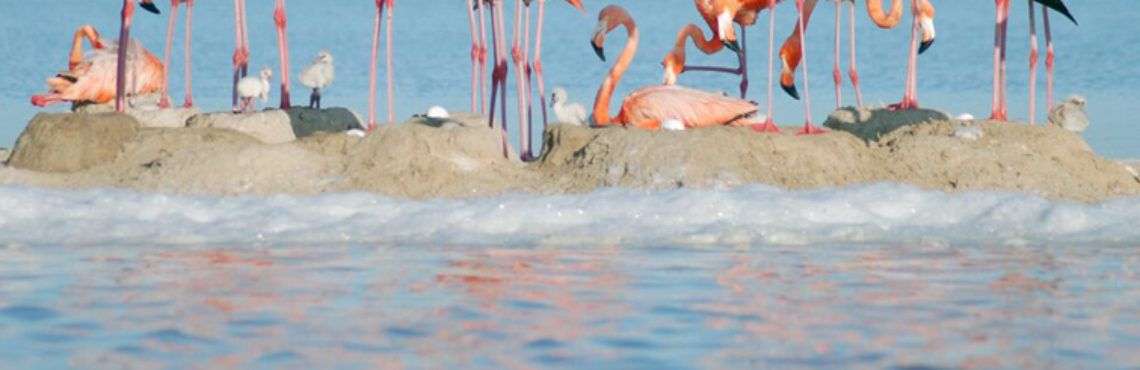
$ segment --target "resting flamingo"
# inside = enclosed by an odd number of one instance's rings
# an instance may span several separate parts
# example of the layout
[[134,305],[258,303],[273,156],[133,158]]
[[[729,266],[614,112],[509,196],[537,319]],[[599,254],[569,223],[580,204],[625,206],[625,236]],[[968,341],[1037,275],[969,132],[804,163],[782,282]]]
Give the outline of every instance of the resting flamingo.
[[[169,69],[171,61],[171,52],[173,45],[173,35],[178,14],[178,8],[180,4],[186,3],[186,15],[184,41],[184,75],[185,93],[183,107],[188,108],[193,106],[191,75],[191,63],[192,15],[194,0],[171,0],[171,9],[168,22],[164,53],[163,63]],[[168,91],[169,81],[169,74],[167,74],[167,82],[162,93],[159,106],[163,108],[169,108],[171,105]]]
[[387,113],[387,122],[395,122],[394,101],[392,38],[392,25],[394,4],[395,0],[375,0],[377,11],[374,18],[370,69],[368,130],[372,131],[377,127],[376,114],[377,69],[381,19],[384,15],[385,7],[388,12],[386,22],[386,53]]
[[[31,98],[32,105],[43,107],[50,104],[64,102],[88,102],[103,104],[113,101],[118,96],[148,94],[161,92],[165,85],[165,68],[160,60],[135,41],[130,44],[127,57],[128,69],[132,71],[130,84],[124,86],[124,91],[120,94],[116,83],[119,63],[118,47],[103,39],[95,29],[89,25],[81,26],[75,33],[69,55],[68,70],[48,79],[49,90],[47,94],[36,95]],[[84,54],[83,43],[86,39],[93,49],[90,54]]]
[[[757,13],[766,8],[769,12],[769,37],[768,112],[766,121],[756,128],[761,131],[772,132],[779,132],[773,118],[773,73],[775,22],[775,7],[780,0],[753,0],[749,1],[737,0],[694,0],[696,8],[712,29],[712,33],[707,40],[699,26],[691,24],[683,28],[678,34],[674,48],[666,57],[663,63],[665,71],[664,83],[668,85],[675,84],[679,75],[688,71],[706,71],[736,74],[741,76],[740,90],[742,98],[746,97],[749,84],[745,43],[745,29],[755,23]],[[739,67],[735,69],[720,67],[692,66],[685,65],[685,48],[686,40],[691,38],[697,49],[706,54],[714,54],[726,47],[737,52]],[[740,25],[742,36],[739,43],[736,37],[732,22]]]
[[687,127],[692,128],[732,124],[736,125],[749,124],[748,117],[756,113],[757,109],[754,104],[741,99],[726,97],[720,94],[695,90],[677,86],[661,85],[642,88],[633,92],[623,100],[619,113],[616,117],[611,117],[609,110],[612,96],[621,77],[629,67],[636,53],[639,41],[639,33],[635,22],[625,9],[616,5],[609,5],[599,13],[599,24],[591,42],[599,58],[605,61],[604,44],[607,34],[619,26],[624,26],[629,34],[627,45],[599,88],[594,105],[593,120],[599,126],[618,124],[653,130],[659,129],[664,121],[679,120]]
[[[134,9],[134,0],[124,0],[121,15],[121,25],[118,44],[117,66],[116,70],[115,105],[116,112],[123,112],[125,108],[126,96],[127,55],[130,44],[130,28],[132,24]],[[139,0],[140,6],[151,13],[160,14],[158,8],[153,4],[153,0]]]
[[290,86],[290,67],[288,45],[288,40],[286,32],[287,22],[285,0],[275,0],[274,18],[277,34],[281,75],[280,109],[288,109],[291,107]]
[[[1051,108],[1053,104],[1053,80],[1054,52],[1048,15],[1048,9],[1052,9],[1060,13],[1077,25],[1076,20],[1062,0],[1028,0],[1031,32],[1030,40],[1031,44],[1030,59],[1030,123],[1035,124],[1036,106],[1036,72],[1038,56],[1034,10],[1034,2],[1040,3],[1042,7],[1046,37],[1047,103]],[[996,11],[994,57],[993,107],[990,119],[1002,121],[1008,121],[1008,110],[1005,91],[1006,69],[1005,65],[1008,19],[1011,4],[1009,0],[995,0]]]
[[[520,120],[520,154],[524,161],[533,159],[530,146],[533,139],[532,134],[532,121],[531,117],[532,107],[531,99],[533,95],[532,82],[532,72],[537,74],[539,92],[544,130],[547,125],[548,118],[546,109],[545,90],[541,61],[542,39],[545,11],[545,0],[520,0],[516,0],[516,13],[512,57],[515,63],[518,93],[518,105]],[[535,37],[535,53],[532,60],[530,53],[530,10],[531,4],[537,1],[539,9]],[[580,11],[586,12],[580,0],[565,0]],[[520,42],[520,35],[524,35],[525,39]]]
[[248,72],[249,44],[245,16],[245,0],[234,0],[235,30],[235,48],[233,56],[233,66],[234,70],[232,100],[233,110],[235,113],[241,111],[239,104],[240,95],[238,89],[239,80],[247,76]]

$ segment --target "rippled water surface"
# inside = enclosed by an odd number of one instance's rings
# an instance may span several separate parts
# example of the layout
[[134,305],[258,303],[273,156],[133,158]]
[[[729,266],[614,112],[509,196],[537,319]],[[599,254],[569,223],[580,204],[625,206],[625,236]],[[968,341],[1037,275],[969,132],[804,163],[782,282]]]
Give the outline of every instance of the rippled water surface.
[[1077,246],[945,246],[911,245],[821,245],[806,247],[733,246],[626,248],[615,245],[583,245],[572,249],[353,245],[161,247],[7,247],[0,252],[0,355],[11,368],[81,367],[85,368],[248,367],[278,368],[341,365],[345,368],[538,367],[580,368],[947,367],[1102,368],[1137,366],[1140,331],[1140,255],[1134,248]]

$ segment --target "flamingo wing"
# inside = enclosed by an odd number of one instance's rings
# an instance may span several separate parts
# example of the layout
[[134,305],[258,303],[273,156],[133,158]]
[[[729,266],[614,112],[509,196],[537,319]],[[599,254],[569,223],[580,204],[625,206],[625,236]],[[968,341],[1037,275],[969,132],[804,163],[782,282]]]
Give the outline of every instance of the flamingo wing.
[[756,113],[758,109],[754,103],[740,99],[709,92],[682,87],[675,86],[656,86],[639,89],[624,99],[618,121],[628,125],[646,129],[658,129],[663,121],[671,119],[681,120],[688,128],[696,128],[731,124]]

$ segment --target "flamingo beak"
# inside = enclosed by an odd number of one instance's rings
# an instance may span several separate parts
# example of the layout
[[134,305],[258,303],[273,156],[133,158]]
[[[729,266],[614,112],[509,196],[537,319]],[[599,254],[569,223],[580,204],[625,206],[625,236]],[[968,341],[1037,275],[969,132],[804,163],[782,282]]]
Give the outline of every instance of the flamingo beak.
[[796,87],[794,84],[788,85],[783,84],[785,83],[781,83],[781,88],[790,96],[794,99],[796,100],[800,100],[800,96]]
[[736,53],[740,53],[740,46],[738,41],[736,40],[732,40],[730,41],[722,41],[725,47],[732,51]]
[[925,40],[920,43],[920,46],[918,50],[918,54],[922,54],[934,44],[935,40],[936,39],[932,39],[928,40]]
[[140,7],[149,12],[158,15],[156,14],[161,14],[161,12],[157,6],[152,2],[140,2]]
[[598,57],[605,63],[606,59],[603,47],[599,46],[593,42],[590,42],[591,46]]

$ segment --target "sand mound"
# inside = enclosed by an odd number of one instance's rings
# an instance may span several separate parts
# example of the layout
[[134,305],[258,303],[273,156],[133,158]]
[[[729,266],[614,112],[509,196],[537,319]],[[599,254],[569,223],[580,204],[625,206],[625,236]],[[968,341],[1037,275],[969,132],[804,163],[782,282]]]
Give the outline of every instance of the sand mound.
[[[1140,179],[1123,164],[1097,157],[1079,136],[1061,129],[990,122],[933,121],[928,123],[859,121],[865,123],[835,126],[859,132],[859,136],[843,131],[804,137],[792,135],[792,129],[777,135],[756,133],[746,128],[724,127],[678,132],[652,132],[620,128],[594,129],[570,125],[554,125],[545,133],[546,147],[538,162],[527,165],[503,156],[500,133],[486,127],[480,117],[459,115],[449,120],[416,119],[400,125],[382,127],[365,139],[341,133],[322,133],[286,143],[268,144],[236,131],[214,128],[138,128],[129,115],[43,115],[30,124],[13,154],[12,167],[0,167],[0,183],[71,187],[110,186],[190,194],[308,194],[336,191],[369,191],[393,196],[419,198],[481,196],[516,191],[544,193],[581,192],[612,186],[645,188],[720,187],[757,183],[796,189],[829,187],[872,182],[895,182],[948,191],[973,190],[1009,190],[1039,194],[1048,198],[1095,201],[1116,197],[1140,195]],[[892,112],[866,111],[869,117],[899,117]],[[928,114],[915,113],[923,122],[931,119]]]
[[111,113],[89,114],[71,114],[67,113],[55,114],[41,113],[36,115],[18,139],[8,164],[12,167],[43,172],[75,172],[113,161],[117,158],[124,145],[135,137],[139,129],[137,121],[129,115]]
[[0,164],[2,164],[6,163],[10,155],[10,151],[6,148],[0,148]]

